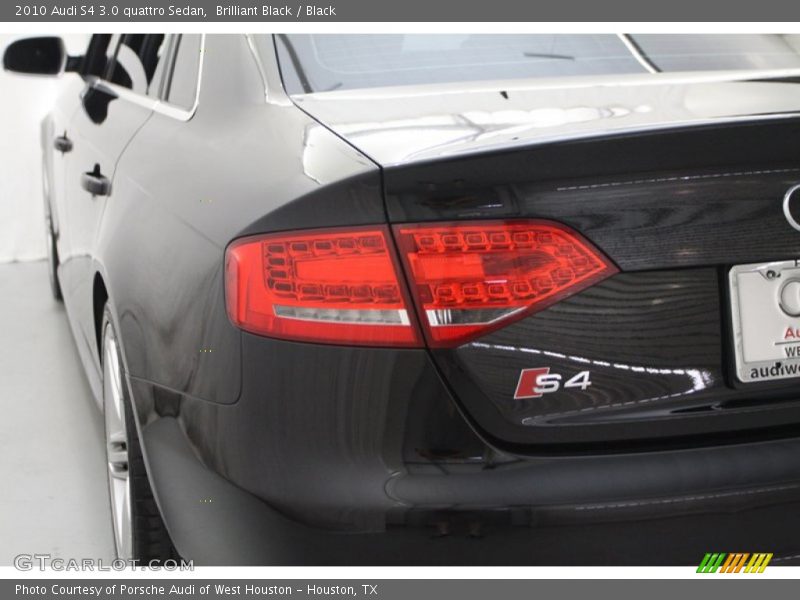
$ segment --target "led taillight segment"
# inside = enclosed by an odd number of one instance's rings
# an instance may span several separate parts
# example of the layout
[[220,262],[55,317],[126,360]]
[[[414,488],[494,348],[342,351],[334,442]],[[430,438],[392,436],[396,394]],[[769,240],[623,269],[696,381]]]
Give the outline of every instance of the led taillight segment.
[[371,226],[341,230],[329,229],[261,235],[237,240],[226,251],[226,305],[231,322],[243,329],[260,334],[284,339],[359,345],[390,346],[422,346],[422,341],[396,265],[387,227]]
[[[258,235],[237,240],[227,248],[225,268],[227,310],[232,323],[250,332],[283,339],[350,345],[421,347],[422,339],[387,228],[373,226]],[[526,220],[395,225],[394,232],[428,344],[433,347],[457,346],[570,296],[617,272],[613,264],[576,232],[556,222]]]
[[412,293],[422,319],[429,345],[438,347],[458,345],[574,294],[618,271],[600,252],[573,230],[552,221],[522,221],[462,222],[398,225],[394,229],[403,262],[411,281]]

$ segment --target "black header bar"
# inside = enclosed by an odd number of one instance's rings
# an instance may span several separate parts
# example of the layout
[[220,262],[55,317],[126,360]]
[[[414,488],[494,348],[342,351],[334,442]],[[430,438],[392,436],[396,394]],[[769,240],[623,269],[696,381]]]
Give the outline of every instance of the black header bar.
[[800,5],[794,0],[762,0],[747,2],[732,2],[728,0],[666,0],[651,2],[639,0],[338,0],[271,2],[260,0],[239,0],[232,2],[213,0],[117,0],[94,2],[83,0],[12,0],[0,2],[0,22],[29,22],[52,23],[64,22],[129,23],[162,22],[190,23],[236,22],[247,23],[270,22],[709,22],[767,22],[784,23],[798,20]]

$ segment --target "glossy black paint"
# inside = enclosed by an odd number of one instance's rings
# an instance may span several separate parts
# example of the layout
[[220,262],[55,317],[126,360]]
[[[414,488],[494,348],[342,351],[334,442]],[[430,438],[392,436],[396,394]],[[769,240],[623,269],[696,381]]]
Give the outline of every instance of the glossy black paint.
[[[725,267],[736,262],[782,259],[800,254],[800,239],[781,218],[778,197],[800,174],[796,153],[800,125],[792,118],[632,133],[537,144],[532,138],[519,147],[394,164],[383,162],[313,111],[313,104],[285,96],[269,37],[206,36],[196,108],[178,111],[86,75],[66,74],[63,95],[42,129],[48,208],[57,227],[61,280],[73,332],[95,394],[99,396],[96,312],[106,299],[112,307],[154,492],[176,547],[185,556],[206,563],[420,564],[637,563],[641,557],[632,537],[641,525],[657,532],[677,516],[700,512],[712,524],[704,540],[685,538],[697,522],[687,517],[653,561],[686,564],[714,543],[743,547],[776,539],[775,515],[761,505],[796,502],[799,410],[790,384],[740,389],[730,380],[723,279]],[[231,325],[224,310],[223,253],[230,241],[248,234],[295,229],[397,222],[522,216],[553,219],[574,226],[608,254],[623,272],[549,309],[452,351],[351,348],[279,341],[242,333]],[[565,371],[579,369],[573,357],[637,367],[637,371],[601,366],[588,393],[558,395],[547,402],[511,402],[519,369],[536,366],[525,349],[553,353],[548,363]],[[81,175],[96,168],[113,183],[110,196],[93,196],[80,186]],[[616,538],[620,552],[575,553],[574,541],[592,531],[598,545]],[[746,510],[750,528],[731,528],[726,511]],[[69,153],[55,151],[52,140],[63,134],[74,143]],[[776,551],[797,554],[793,539],[775,541]],[[540,552],[542,531],[553,541],[547,556]],[[697,384],[688,371],[696,371],[706,387],[686,393]],[[391,141],[391,125],[374,131]]]
[[[553,307],[453,351],[436,351],[435,356],[458,398],[489,437],[515,445],[520,452],[607,452],[737,442],[747,430],[749,437],[797,435],[799,412],[794,382],[742,386],[728,369],[733,360],[725,273],[734,264],[796,258],[800,253],[800,240],[782,213],[783,194],[800,179],[795,153],[800,127],[794,119],[778,123],[742,124],[590,139],[414,166],[386,170],[387,201],[390,218],[400,221],[530,217],[556,220],[581,231],[624,272]],[[514,389],[522,368],[548,367],[567,378],[589,369],[594,385],[585,391],[562,391],[532,400],[514,400]],[[537,176],[527,174],[533,165]]]
[[[735,390],[725,361],[727,344],[721,330],[721,297],[716,269],[708,268],[620,274],[533,316],[452,351],[438,351],[435,355],[458,397],[492,437],[521,446],[518,452],[592,453],[709,445],[778,436],[799,434],[800,404],[794,383],[772,384],[768,391],[747,387]],[[585,390],[563,390],[534,399],[513,400],[520,370],[546,366],[566,379],[588,369],[593,384]]]
[[783,216],[781,202],[785,191],[800,179],[796,150],[800,142],[800,121],[793,118],[760,123],[740,123],[637,134],[619,134],[611,137],[543,144],[513,152],[500,152],[385,170],[389,219],[401,222],[483,217],[509,218],[535,215],[561,221],[581,231],[626,271],[775,260],[774,256],[794,256],[800,244]]

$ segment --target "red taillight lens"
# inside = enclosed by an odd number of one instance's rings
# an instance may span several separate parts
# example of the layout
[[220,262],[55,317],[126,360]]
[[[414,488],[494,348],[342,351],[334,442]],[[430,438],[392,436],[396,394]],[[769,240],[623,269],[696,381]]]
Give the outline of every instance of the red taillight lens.
[[[237,240],[228,247],[225,266],[227,311],[234,325],[255,333],[283,339],[357,345],[419,347],[423,341],[394,255],[387,227],[371,226],[260,235]],[[579,234],[560,224],[544,221],[495,221],[397,225],[394,231],[429,346],[453,347],[550,305],[617,272],[612,263]]]
[[394,260],[387,228],[374,226],[364,228],[332,229],[262,235],[241,239],[230,245],[226,253],[226,301],[229,317],[235,325],[252,332],[282,339],[375,346],[421,346],[422,342]]
[[411,280],[412,292],[430,345],[436,347],[458,345],[574,294],[618,271],[609,261],[577,233],[560,224],[543,221],[496,221],[398,225],[394,229],[403,262]]

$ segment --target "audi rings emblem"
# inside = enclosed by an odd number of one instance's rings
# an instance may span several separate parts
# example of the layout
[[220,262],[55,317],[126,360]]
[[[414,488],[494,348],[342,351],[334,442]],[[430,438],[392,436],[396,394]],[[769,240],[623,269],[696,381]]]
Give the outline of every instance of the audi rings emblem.
[[800,184],[797,184],[787,190],[784,197],[783,204],[783,211],[786,219],[793,228],[800,231]]

